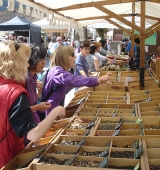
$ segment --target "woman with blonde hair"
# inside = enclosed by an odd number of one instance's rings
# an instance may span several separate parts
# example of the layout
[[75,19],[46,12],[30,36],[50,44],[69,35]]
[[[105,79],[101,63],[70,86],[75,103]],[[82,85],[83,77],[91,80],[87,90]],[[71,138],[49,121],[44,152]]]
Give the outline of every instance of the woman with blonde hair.
[[[76,57],[74,53],[74,48],[71,46],[59,46],[55,51],[51,57],[51,63],[50,67],[51,67],[46,77],[46,80],[43,86],[42,94],[42,98],[46,98],[47,95],[49,97],[44,101],[51,103],[51,107],[47,111],[47,115],[50,111],[50,110],[54,108],[59,105],[64,98],[67,91],[68,87],[77,87],[86,86],[90,87],[97,86],[103,83],[110,84],[112,83],[108,81],[110,72],[106,75],[99,78],[93,77],[87,77],[78,75],[74,75],[69,72],[69,69],[75,66],[75,61]],[[56,90],[52,91],[53,87]],[[52,93],[49,92],[53,91],[52,92]],[[47,94],[51,93],[50,94],[50,95]]]
[[19,44],[13,41],[5,41],[0,43],[0,113],[1,117],[0,122],[0,169],[4,166],[24,148],[24,143],[23,145],[24,138],[22,137],[26,136],[29,141],[35,142],[42,137],[45,133],[51,126],[53,122],[57,116],[65,116],[65,110],[60,106],[51,111],[48,117],[38,124],[34,120],[34,119],[27,96],[28,94],[24,87],[25,87],[25,81],[27,77],[28,66],[28,62],[31,51],[29,46],[26,44]]

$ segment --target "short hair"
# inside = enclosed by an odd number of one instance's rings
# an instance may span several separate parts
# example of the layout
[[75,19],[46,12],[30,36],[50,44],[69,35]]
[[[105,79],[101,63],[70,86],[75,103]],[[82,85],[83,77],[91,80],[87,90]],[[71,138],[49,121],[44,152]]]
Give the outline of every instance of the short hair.
[[101,43],[102,47],[104,47],[104,45],[108,42],[104,39],[101,39],[99,42]]
[[12,36],[18,36],[14,33],[11,33]]
[[58,46],[55,50],[53,54],[51,56],[51,60],[50,64],[51,68],[53,66],[59,66],[63,68],[64,70],[68,71],[71,67],[69,63],[69,56],[73,54],[74,56],[73,52],[74,54],[74,48],[71,46]]
[[94,42],[94,44],[97,48],[101,47],[101,43],[99,42]]
[[130,40],[127,38],[123,38],[122,42],[126,42]]
[[140,38],[138,37],[139,38],[135,38],[134,41],[135,43],[140,44]]
[[90,54],[95,54],[95,50],[97,49],[97,45],[96,47],[94,44],[90,46]]
[[30,70],[34,70],[37,64],[41,59],[45,59],[47,52],[47,50],[42,46],[37,45],[35,44],[31,44],[30,46],[31,50],[31,54],[28,62],[29,64],[29,65],[28,69]]
[[80,44],[80,48],[82,49],[86,47],[90,47],[90,42],[89,41],[85,41]]
[[20,40],[24,42],[24,37],[22,36],[18,36],[17,40],[19,41]]
[[57,42],[58,39],[62,39],[62,37],[58,36],[56,39]]
[[24,38],[24,42],[27,43],[28,42],[27,38]]
[[24,83],[27,77],[28,67],[28,59],[30,55],[31,50],[28,44],[19,44],[13,41],[10,40],[6,40],[8,41],[0,42],[0,76],[4,77],[6,79],[10,79],[19,83]]

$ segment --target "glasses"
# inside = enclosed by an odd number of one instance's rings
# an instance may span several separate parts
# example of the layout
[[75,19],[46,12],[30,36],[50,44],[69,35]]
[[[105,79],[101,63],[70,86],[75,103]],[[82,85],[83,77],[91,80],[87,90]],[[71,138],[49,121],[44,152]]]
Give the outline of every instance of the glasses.
[[72,54],[71,52],[71,56],[74,57],[75,55],[74,51]]

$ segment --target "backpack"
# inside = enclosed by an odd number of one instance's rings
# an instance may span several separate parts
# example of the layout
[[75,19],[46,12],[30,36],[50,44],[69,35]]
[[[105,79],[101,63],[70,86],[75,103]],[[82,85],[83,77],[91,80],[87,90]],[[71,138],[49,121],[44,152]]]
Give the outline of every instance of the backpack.
[[47,76],[50,69],[49,67],[47,70],[45,70],[42,72],[38,74],[38,80],[42,82],[42,91],[38,98],[38,103],[42,102],[49,98],[53,91],[55,91],[57,88],[57,86],[55,86],[52,88],[51,89],[47,95],[45,96],[43,96],[43,91],[46,81]]

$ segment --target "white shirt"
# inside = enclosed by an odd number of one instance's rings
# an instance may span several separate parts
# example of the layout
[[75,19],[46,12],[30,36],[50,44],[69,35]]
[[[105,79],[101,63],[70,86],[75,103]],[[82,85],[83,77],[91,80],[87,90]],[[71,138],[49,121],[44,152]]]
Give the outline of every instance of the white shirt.
[[103,65],[102,64],[102,61],[106,61],[106,57],[102,55],[98,52],[95,52],[95,56],[98,60],[99,62],[99,66]]
[[55,42],[50,42],[48,45],[48,49],[50,49],[54,43]]

